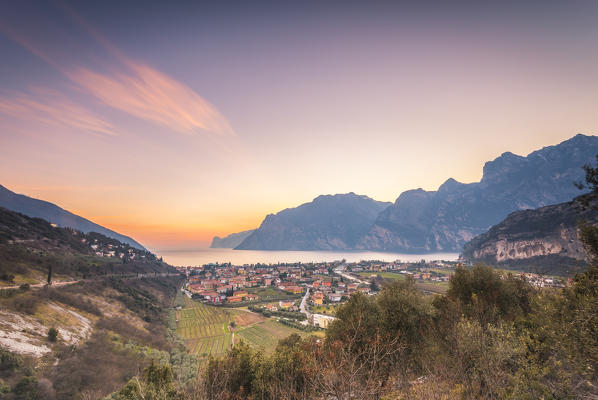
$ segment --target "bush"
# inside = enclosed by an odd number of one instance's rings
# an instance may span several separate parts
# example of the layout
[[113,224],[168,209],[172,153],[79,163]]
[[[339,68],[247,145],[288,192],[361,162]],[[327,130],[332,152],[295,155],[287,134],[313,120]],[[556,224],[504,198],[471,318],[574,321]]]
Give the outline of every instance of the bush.
[[17,369],[21,366],[22,362],[20,358],[16,355],[6,350],[0,349],[0,372],[11,372]]
[[41,301],[40,297],[36,295],[29,293],[24,294],[20,295],[14,297],[11,305],[14,310],[25,313],[30,315],[34,315]]

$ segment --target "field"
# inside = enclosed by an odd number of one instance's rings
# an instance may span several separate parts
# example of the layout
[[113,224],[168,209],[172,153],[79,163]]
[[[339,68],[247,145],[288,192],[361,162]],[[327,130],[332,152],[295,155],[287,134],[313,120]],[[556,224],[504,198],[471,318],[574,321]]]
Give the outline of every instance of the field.
[[185,308],[181,309],[176,312],[177,326],[177,333],[181,338],[185,340],[190,351],[200,357],[206,357],[210,355],[216,356],[224,354],[231,346],[232,342],[232,336],[228,329],[228,326],[231,319],[230,313],[225,310],[196,302],[185,297]]
[[247,311],[235,310],[231,310],[236,327],[245,327],[260,322],[265,321],[263,320],[267,319],[259,314]]
[[339,305],[335,305],[332,304],[328,305],[314,305],[310,307],[311,312],[319,314],[331,315],[333,316],[335,315]]
[[251,346],[254,347],[263,347],[266,351],[270,351],[274,350],[279,340],[285,338],[294,333],[296,333],[302,336],[306,336],[310,334],[292,328],[279,323],[272,319],[267,320],[256,324],[236,332],[236,340],[241,339]]
[[372,275],[378,275],[383,278],[385,279],[402,280],[406,279],[404,274],[397,273],[391,272],[359,272],[358,274],[363,277],[368,278]]
[[449,287],[449,282],[439,282],[427,281],[423,282],[421,281],[416,282],[416,287],[426,292],[430,292],[438,294],[446,294]]
[[256,288],[244,288],[250,293],[255,294],[259,296],[260,303],[261,302],[276,300],[284,300],[297,299],[301,297],[301,295],[293,294],[289,293],[273,287],[258,287]]
[[[447,282],[423,281],[419,280],[415,282],[417,287],[425,292],[428,292],[440,294],[445,294],[449,287],[449,283]],[[373,274],[378,275],[385,279],[401,280],[405,280],[406,276],[403,274],[391,272],[360,272],[359,275],[363,277],[368,278]]]
[[235,341],[242,340],[254,347],[262,347],[267,351],[273,351],[279,340],[285,338],[293,333],[297,333],[303,336],[309,335],[299,330],[289,327],[277,322],[273,319],[267,319],[258,314],[237,309],[215,307],[196,302],[184,296],[184,308],[176,311],[177,327],[177,334],[186,341],[187,348],[201,359],[210,356],[219,356],[225,354],[232,344],[233,336],[228,327],[231,321],[235,321]]

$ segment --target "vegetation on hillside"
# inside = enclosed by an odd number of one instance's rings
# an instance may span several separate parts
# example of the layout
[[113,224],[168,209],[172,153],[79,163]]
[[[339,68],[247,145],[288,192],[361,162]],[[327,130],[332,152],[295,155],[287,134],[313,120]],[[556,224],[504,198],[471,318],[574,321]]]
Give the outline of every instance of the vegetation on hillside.
[[[169,266],[156,258],[152,253],[137,249],[97,233],[84,233],[68,228],[55,227],[48,222],[38,218],[32,218],[0,207],[0,286],[7,286],[45,282],[51,266],[53,279],[63,280],[89,278],[100,276],[164,272],[173,271]],[[110,257],[102,256],[110,253]]]

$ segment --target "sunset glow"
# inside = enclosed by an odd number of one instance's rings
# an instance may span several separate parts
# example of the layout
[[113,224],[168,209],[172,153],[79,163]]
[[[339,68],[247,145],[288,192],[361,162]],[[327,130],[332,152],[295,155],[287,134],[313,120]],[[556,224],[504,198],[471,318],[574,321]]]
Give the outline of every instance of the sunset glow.
[[462,182],[479,181],[484,163],[507,151],[525,155],[541,146],[553,145],[578,133],[598,134],[598,2],[545,2],[539,7],[508,1],[483,9],[461,1],[449,8],[436,1],[421,6],[378,3],[368,7],[345,3],[247,4],[234,7],[191,4],[172,10],[166,3],[119,7],[119,14],[106,4],[3,4],[0,10],[0,183],[13,191],[46,200],[135,239],[153,250],[206,246],[213,236],[256,228],[267,214],[304,203],[319,195],[354,192],[383,201],[394,201],[402,191],[420,187],[432,191],[450,177]]

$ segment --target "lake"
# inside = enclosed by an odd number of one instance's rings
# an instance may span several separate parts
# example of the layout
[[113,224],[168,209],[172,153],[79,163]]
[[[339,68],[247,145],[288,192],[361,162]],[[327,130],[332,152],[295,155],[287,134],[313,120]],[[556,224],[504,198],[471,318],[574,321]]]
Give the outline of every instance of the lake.
[[239,250],[215,248],[202,248],[190,250],[167,250],[157,251],[158,256],[162,256],[165,261],[172,265],[179,266],[194,266],[212,263],[223,263],[230,262],[237,265],[263,263],[267,264],[300,262],[304,263],[313,262],[327,262],[345,259],[349,262],[357,262],[363,260],[393,261],[398,260],[409,262],[418,261],[424,259],[428,261],[433,260],[441,260],[452,261],[457,260],[459,253],[403,254],[399,253],[361,251],[272,251],[250,250]]

